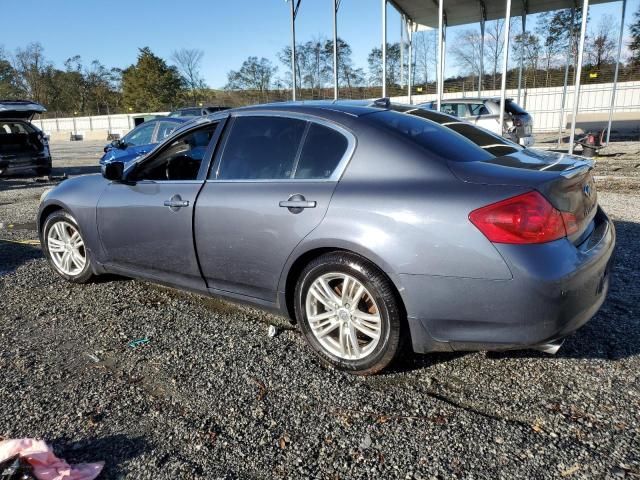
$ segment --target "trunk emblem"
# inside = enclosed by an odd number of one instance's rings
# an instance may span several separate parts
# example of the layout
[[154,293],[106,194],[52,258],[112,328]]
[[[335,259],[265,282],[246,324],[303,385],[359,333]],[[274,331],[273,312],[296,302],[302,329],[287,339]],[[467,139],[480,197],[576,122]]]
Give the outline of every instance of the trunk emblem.
[[590,184],[585,184],[583,187],[583,193],[588,197],[590,197],[592,192],[592,190]]

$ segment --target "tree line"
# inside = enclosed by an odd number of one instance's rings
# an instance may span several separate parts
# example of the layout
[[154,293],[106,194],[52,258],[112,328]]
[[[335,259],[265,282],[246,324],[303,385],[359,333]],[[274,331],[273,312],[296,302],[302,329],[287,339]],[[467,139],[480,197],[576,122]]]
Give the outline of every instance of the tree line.
[[[46,56],[42,45],[36,42],[10,52],[0,47],[0,99],[27,98],[45,104],[50,116],[83,115],[170,110],[179,106],[215,103],[231,106],[259,102],[289,99],[291,86],[291,46],[284,46],[275,56],[276,62],[250,55],[238,68],[227,73],[227,83],[222,90],[209,88],[201,73],[204,51],[197,49],[179,49],[166,61],[146,47],[140,48],[135,63],[123,68],[107,68],[99,60],[87,61],[76,55],[69,57],[59,69]],[[510,65],[507,75],[508,87],[515,87],[517,80],[517,66],[522,63],[524,88],[563,85],[566,61],[569,57],[569,82],[573,81],[576,64],[581,15],[580,8],[573,12],[569,9],[540,14],[534,29],[522,32],[516,19],[512,19]],[[504,19],[486,23],[482,79],[480,69],[480,31],[472,29],[460,30],[450,42],[446,62],[454,61],[460,75],[445,80],[444,91],[474,91],[481,79],[484,90],[499,88],[505,28]],[[333,40],[321,36],[296,45],[295,64],[300,98],[333,98]],[[338,80],[341,98],[369,98],[379,95],[382,81],[382,52],[380,47],[371,48],[365,68],[355,64],[349,42],[338,38]],[[587,34],[583,72],[585,83],[612,81],[617,45],[618,27],[612,17],[605,15]],[[415,93],[435,93],[437,37],[436,31],[420,31],[413,34],[412,83]],[[387,84],[389,94],[402,94],[408,80],[409,51],[406,44],[388,43],[387,48]],[[640,8],[630,24],[631,41],[627,46],[631,55],[623,60],[619,80],[640,79]]]

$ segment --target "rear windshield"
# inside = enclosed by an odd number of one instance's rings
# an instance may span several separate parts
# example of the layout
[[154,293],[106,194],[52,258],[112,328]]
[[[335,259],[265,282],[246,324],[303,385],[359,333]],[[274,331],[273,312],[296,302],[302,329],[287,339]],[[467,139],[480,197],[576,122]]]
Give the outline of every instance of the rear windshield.
[[518,104],[511,100],[506,100],[505,107],[506,112],[513,114],[527,114],[526,110],[525,110],[520,106]]
[[412,115],[407,115],[392,111],[383,111],[366,117],[378,125],[406,139],[432,153],[448,160],[459,162],[481,161],[490,159],[495,157],[464,137],[445,127],[439,125],[434,122]]
[[35,130],[31,125],[25,122],[15,121],[9,121],[0,119],[0,135],[5,134],[26,134],[33,133]]
[[490,153],[495,156],[501,156],[521,150],[523,147],[498,136],[488,131],[470,124],[461,122],[459,123],[452,123],[445,126],[455,131]]

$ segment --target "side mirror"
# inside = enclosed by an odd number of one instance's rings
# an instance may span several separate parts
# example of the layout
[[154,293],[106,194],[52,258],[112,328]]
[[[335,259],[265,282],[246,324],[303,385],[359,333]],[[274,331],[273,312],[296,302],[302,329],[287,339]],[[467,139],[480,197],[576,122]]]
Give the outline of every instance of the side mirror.
[[107,163],[102,166],[102,174],[105,179],[117,182],[123,181],[124,171],[124,163],[119,161],[113,161]]

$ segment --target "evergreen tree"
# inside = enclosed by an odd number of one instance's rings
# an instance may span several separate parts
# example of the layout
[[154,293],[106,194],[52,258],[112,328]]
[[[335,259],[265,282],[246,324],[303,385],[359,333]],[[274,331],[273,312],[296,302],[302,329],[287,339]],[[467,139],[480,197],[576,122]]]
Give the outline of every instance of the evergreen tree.
[[136,65],[130,66],[123,71],[122,78],[123,99],[126,107],[135,111],[157,111],[171,109],[175,106],[178,97],[184,90],[183,81],[176,67],[170,66],[161,58],[152,53],[148,46],[140,49]]
[[630,29],[632,41],[628,45],[631,51],[631,62],[633,66],[640,66],[640,6],[634,15],[634,22],[630,25]]

